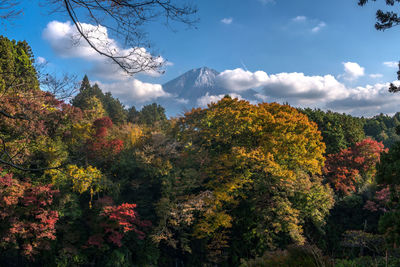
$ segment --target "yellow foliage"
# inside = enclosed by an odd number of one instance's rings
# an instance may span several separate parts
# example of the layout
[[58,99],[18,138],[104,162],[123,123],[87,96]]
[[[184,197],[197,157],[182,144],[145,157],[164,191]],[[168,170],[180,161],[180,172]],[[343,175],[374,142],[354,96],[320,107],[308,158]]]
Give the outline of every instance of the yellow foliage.
[[[187,153],[194,155],[204,155],[205,150],[209,164],[202,167],[202,172],[207,176],[205,188],[213,193],[208,199],[210,209],[205,210],[195,228],[195,235],[200,238],[213,235],[222,229],[231,227],[232,219],[226,211],[235,207],[246,196],[245,191],[253,186],[268,192],[267,196],[276,194],[283,191],[286,197],[273,202],[270,208],[275,210],[266,214],[265,220],[270,222],[268,228],[263,232],[286,232],[296,242],[300,244],[304,242],[300,217],[302,215],[294,202],[287,199],[296,194],[299,189],[306,195],[307,189],[298,187],[298,175],[299,171],[312,175],[320,174],[325,160],[323,156],[325,146],[315,123],[309,121],[308,117],[290,106],[273,103],[265,103],[253,105],[246,101],[225,97],[217,103],[210,104],[206,109],[194,109],[189,112],[174,125],[178,139],[182,142]],[[325,200],[332,203],[329,199],[330,195],[325,189],[319,187],[318,194],[325,194],[326,198],[319,196],[312,198],[315,203]],[[326,209],[315,210],[314,206],[309,212],[320,220],[331,206],[327,204]]]
[[47,110],[48,111],[52,112],[57,111],[57,108],[48,104],[42,104],[42,108]]
[[93,128],[92,123],[86,122],[82,122],[72,125],[71,132],[71,136],[70,141],[69,139],[70,144],[74,145],[84,143],[84,140],[87,140],[91,138],[93,134]]
[[75,165],[69,165],[67,169],[68,171],[69,176],[73,178],[73,190],[80,193],[81,194],[89,190],[93,191],[93,187],[95,186],[97,191],[99,190],[97,185],[100,183],[102,176],[101,172],[97,169],[94,167],[90,166],[85,169],[86,168],[80,168]]
[[67,183],[67,184],[72,183],[72,190],[80,194],[87,192],[91,195],[91,199],[89,203],[90,207],[92,199],[95,193],[97,193],[106,189],[106,183],[105,178],[101,171],[96,168],[92,166],[88,166],[87,168],[81,167],[74,165],[68,165],[65,170],[56,169],[48,170],[44,173],[52,177],[52,183],[57,186],[60,186]]
[[144,134],[142,128],[138,125],[133,125],[133,126],[130,132],[130,143],[133,147],[134,146],[140,143],[142,138],[143,138]]
[[101,118],[105,116],[106,114],[106,112],[101,102],[97,97],[93,96],[87,100],[85,104],[86,106],[84,110],[85,116],[88,121],[93,121],[99,118]]

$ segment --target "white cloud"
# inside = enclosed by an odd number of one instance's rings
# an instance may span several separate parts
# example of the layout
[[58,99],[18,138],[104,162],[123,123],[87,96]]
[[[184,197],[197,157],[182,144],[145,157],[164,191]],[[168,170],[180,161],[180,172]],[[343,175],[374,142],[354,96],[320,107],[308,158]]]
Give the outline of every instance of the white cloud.
[[149,101],[153,101],[158,98],[165,97],[171,97],[171,95],[163,90],[162,85],[158,84],[154,84],[148,83],[143,82],[134,78],[130,78],[130,79],[123,81],[112,83],[104,83],[97,81],[96,82],[99,86],[104,92],[111,92],[113,96],[115,96],[121,100],[125,104],[129,105],[133,103],[143,103]]
[[[205,95],[197,99],[197,105],[201,107],[207,107],[207,105],[211,103],[215,103],[222,99],[225,95],[224,94],[216,95],[209,95],[208,91]],[[240,94],[230,93],[232,94],[228,94],[233,98],[243,99]]]
[[36,62],[39,64],[43,64],[47,63],[47,60],[43,57],[38,56],[36,59]]
[[375,79],[382,78],[383,76],[383,74],[375,73],[377,74],[370,74],[369,77]]
[[346,87],[338,81],[332,75],[318,76],[307,76],[302,73],[278,73],[280,74],[270,75],[270,78],[263,88],[263,93],[276,99],[288,101],[295,105],[307,105],[316,103],[318,106],[324,102],[335,99],[339,99],[347,96],[348,94]]
[[304,22],[308,19],[307,18],[306,16],[296,16],[296,17],[292,19],[292,21],[297,22]]
[[269,78],[267,74],[262,71],[258,71],[253,73],[249,71],[246,71],[240,68],[232,70],[227,70],[221,73],[217,77],[217,83],[221,86],[231,91],[236,92],[244,91],[253,88],[259,87],[263,85]]
[[[254,97],[264,102],[289,102],[292,106],[328,109],[336,111],[349,113],[358,116],[372,116],[381,113],[394,114],[398,109],[398,104],[400,101],[400,94],[392,94],[388,92],[389,83],[377,83],[373,85],[360,86],[355,88],[347,86],[336,79],[333,75],[315,76],[308,76],[302,73],[288,73],[268,74],[262,71],[252,72],[241,69],[223,71],[217,78],[219,85],[233,92],[243,92],[251,88],[258,88]],[[223,95],[211,95],[207,94],[196,101],[200,106],[204,106],[209,103],[217,101],[223,97]],[[357,63],[357,68],[350,64],[347,69],[350,74],[354,76],[359,76],[364,72]],[[380,77],[380,74],[370,74],[374,77]],[[400,81],[395,81],[394,84],[399,85]]]
[[384,65],[387,67],[394,68],[398,68],[398,66],[399,62],[393,61],[386,61],[388,62],[383,62],[383,66]]
[[347,96],[347,91],[345,86],[335,79],[332,75],[318,76],[307,76],[302,73],[282,73],[270,75],[262,71],[250,72],[239,68],[234,70],[227,70],[221,73],[217,77],[217,84],[222,87],[232,92],[240,92],[256,88],[263,93],[259,94],[255,97],[265,101],[262,96],[267,96],[275,100],[288,99],[293,100],[293,103],[303,104],[310,103],[317,101],[325,101]]
[[[331,101],[332,102],[327,103],[326,107],[339,111],[343,112],[350,113],[357,116],[372,116],[376,115],[380,113],[392,114],[398,111],[398,104],[400,101],[400,94],[392,94],[388,92],[389,83],[379,83],[372,85],[367,85],[363,87],[358,87],[351,89],[349,96],[343,99]],[[397,85],[399,85],[398,81],[393,82]]]
[[324,22],[319,22],[317,26],[313,27],[311,30],[311,32],[316,33],[317,33],[322,29],[328,25]]
[[353,81],[359,79],[357,78],[361,77],[365,75],[365,68],[361,67],[358,63],[350,62],[345,62],[341,63],[344,65],[344,74],[340,76],[349,81]]
[[233,18],[231,17],[229,18],[223,18],[221,21],[221,23],[228,25],[232,23],[233,22]]
[[[47,25],[43,32],[43,38],[49,42],[54,52],[59,56],[66,58],[80,58],[92,63],[94,67],[88,72],[102,79],[121,80],[125,80],[129,78],[127,74],[116,64],[111,60],[95,51],[80,35],[73,24],[69,22],[50,21]],[[100,25],[96,26],[91,24],[81,23],[82,29],[88,37],[89,40],[102,52],[112,55],[125,57],[121,62],[123,64],[130,64],[135,61],[140,65],[153,61],[152,55],[144,48],[140,47],[123,48],[118,45],[117,41],[109,37],[107,29]],[[159,57],[155,59],[158,63],[165,62],[163,58]],[[149,71],[148,74],[154,74],[154,72]]]

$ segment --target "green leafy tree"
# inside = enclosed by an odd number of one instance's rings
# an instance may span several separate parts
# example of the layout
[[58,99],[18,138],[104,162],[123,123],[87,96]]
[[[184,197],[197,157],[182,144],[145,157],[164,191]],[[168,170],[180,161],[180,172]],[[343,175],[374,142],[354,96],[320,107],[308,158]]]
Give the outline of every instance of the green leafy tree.
[[366,135],[371,137],[380,142],[383,142],[384,146],[389,148],[396,142],[400,141],[400,136],[396,133],[396,129],[400,124],[399,120],[400,116],[400,113],[396,113],[394,116],[390,116],[382,114],[369,118],[365,119],[364,130]]
[[110,92],[106,92],[104,96],[103,101],[103,105],[108,115],[114,123],[119,125],[125,123],[127,120],[127,111],[124,106],[118,99],[114,98]]
[[138,121],[140,124],[153,125],[157,123],[161,124],[166,122],[167,120],[164,107],[155,103],[147,105],[146,105],[142,108],[140,112],[139,111]]
[[91,100],[94,96],[95,97],[103,104],[104,97],[105,97],[103,93],[100,88],[96,85],[92,86],[91,85],[87,76],[85,75],[81,83],[81,86],[78,93],[71,102],[73,106],[77,107],[83,110],[86,110],[91,108]]
[[18,92],[37,90],[39,89],[39,83],[37,79],[37,74],[35,68],[33,67],[34,59],[32,51],[29,45],[24,41],[17,42],[9,39],[3,36],[0,36],[0,92],[3,93],[7,90],[8,91]]
[[108,115],[115,124],[121,124],[126,122],[127,118],[127,112],[124,107],[124,106],[118,99],[114,98],[110,92],[104,94],[97,84],[91,85],[87,76],[85,75],[81,83],[81,88],[80,86],[79,92],[71,101],[72,105],[90,113],[95,113],[99,115],[94,117],[93,116],[92,120]]
[[139,111],[134,107],[136,106],[133,106],[129,108],[127,114],[127,121],[131,123],[137,123],[139,118]]
[[327,112],[318,109],[314,110],[307,108],[300,111],[308,116],[310,120],[317,124],[323,138],[323,141],[326,145],[326,153],[329,154],[338,153],[342,149],[344,149],[353,145],[357,142],[359,142],[365,138],[363,127],[363,120],[352,116],[329,111]]

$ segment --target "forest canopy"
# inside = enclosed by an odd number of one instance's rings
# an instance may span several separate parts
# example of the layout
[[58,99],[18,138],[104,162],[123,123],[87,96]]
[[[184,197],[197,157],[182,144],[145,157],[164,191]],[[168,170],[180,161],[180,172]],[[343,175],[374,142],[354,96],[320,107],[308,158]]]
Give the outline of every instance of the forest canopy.
[[381,115],[371,118],[360,118],[328,111],[295,108],[277,103],[255,104],[227,96],[203,108],[193,109],[176,118],[167,118],[163,107],[155,103],[143,106],[139,111],[133,106],[129,108],[84,75],[70,104],[41,89],[31,47],[25,42],[17,42],[1,36],[0,41],[0,266],[280,266],[352,266],[373,261],[396,266],[399,240],[398,209],[399,113],[392,116]]

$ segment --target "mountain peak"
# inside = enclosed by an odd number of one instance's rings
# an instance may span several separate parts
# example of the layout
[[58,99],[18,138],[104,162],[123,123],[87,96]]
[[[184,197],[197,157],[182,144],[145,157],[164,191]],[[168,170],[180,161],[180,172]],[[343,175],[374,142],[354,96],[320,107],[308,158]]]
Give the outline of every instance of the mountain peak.
[[216,76],[220,73],[215,70],[207,67],[202,67],[190,70],[173,80],[163,85],[163,87],[166,91],[175,95],[179,95],[183,97],[193,96],[193,94],[197,97],[202,96],[201,94],[205,93],[211,90],[215,87]]
[[[219,97],[231,93],[231,92],[217,83],[217,77],[220,72],[205,66],[199,68],[191,69],[178,77],[164,84],[163,85],[163,90],[181,101],[179,103],[172,101],[166,99],[162,104],[170,110],[178,110],[189,109],[199,105],[198,100],[203,97]],[[249,95],[252,95],[256,92],[250,90]],[[246,94],[241,96],[246,97],[249,99]]]
[[196,87],[210,87],[214,85],[215,83],[215,79],[216,77],[219,73],[216,71],[207,67],[203,67],[201,68],[195,69],[195,73],[197,77],[195,80],[194,85]]

